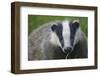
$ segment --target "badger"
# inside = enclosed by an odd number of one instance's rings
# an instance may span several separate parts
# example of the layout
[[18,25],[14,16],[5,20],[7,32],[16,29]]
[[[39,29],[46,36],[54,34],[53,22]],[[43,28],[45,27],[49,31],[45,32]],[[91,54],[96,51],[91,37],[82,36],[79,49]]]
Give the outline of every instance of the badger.
[[29,35],[28,40],[28,60],[44,60],[61,59],[72,59],[83,58],[87,58],[88,56],[87,43],[87,39],[85,33],[81,31],[80,26],[79,20],[66,20],[62,21],[58,21],[51,23],[46,24],[42,26],[41,26],[35,30],[33,30],[33,32]]

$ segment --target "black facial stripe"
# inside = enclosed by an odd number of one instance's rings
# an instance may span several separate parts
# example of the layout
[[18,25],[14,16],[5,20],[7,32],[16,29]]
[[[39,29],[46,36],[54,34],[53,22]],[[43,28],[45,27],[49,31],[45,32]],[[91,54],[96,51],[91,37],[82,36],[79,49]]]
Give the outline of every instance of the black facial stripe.
[[77,32],[77,28],[71,21],[69,25],[70,29],[70,39],[72,47],[73,45],[73,44],[75,36],[76,30]]
[[63,27],[61,23],[59,23],[57,24],[56,33],[62,46],[63,48],[64,44],[64,41],[62,33],[63,29]]

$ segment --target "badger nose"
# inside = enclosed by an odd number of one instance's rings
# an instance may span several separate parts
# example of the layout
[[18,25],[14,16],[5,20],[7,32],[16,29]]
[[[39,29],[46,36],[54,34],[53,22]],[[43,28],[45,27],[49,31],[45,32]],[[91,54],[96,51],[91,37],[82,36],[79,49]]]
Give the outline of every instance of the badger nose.
[[64,48],[65,53],[68,53],[72,51],[72,48],[70,47],[66,47],[68,48]]

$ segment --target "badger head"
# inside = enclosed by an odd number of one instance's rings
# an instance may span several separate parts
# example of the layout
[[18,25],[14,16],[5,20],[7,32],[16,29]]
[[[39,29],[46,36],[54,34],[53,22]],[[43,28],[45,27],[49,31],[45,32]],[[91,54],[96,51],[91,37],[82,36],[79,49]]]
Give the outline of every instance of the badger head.
[[69,21],[68,20],[54,24],[52,24],[51,28],[52,32],[51,37],[51,42],[55,45],[61,48],[63,52],[67,54],[68,53],[72,51],[74,47],[75,35],[77,31],[79,28],[79,21],[77,20]]

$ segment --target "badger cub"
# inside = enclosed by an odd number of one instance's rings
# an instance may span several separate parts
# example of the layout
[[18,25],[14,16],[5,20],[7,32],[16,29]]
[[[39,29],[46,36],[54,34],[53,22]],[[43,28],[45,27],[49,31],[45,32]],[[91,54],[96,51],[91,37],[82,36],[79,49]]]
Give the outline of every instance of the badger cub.
[[79,20],[74,20],[72,21],[66,20],[58,22],[57,22],[44,25],[33,31],[30,35],[28,41],[28,60],[42,60],[59,59],[70,59],[83,58],[87,58],[88,56],[87,43],[87,39],[84,33],[81,31],[80,26]]

